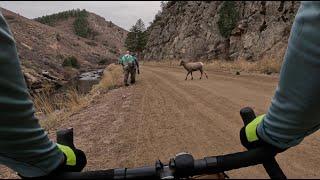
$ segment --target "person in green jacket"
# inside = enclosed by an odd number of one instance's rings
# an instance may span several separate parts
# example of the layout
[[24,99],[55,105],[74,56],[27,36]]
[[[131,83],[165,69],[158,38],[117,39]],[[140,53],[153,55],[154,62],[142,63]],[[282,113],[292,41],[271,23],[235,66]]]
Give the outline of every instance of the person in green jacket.
[[128,81],[129,73],[130,75],[130,79],[131,79],[130,83],[133,84],[135,83],[135,74],[136,72],[135,59],[130,53],[130,51],[127,51],[126,54],[119,58],[119,65],[120,63],[123,67],[124,73],[124,82],[125,86],[129,86]]
[[[268,144],[283,150],[290,148],[297,145],[307,136],[317,131],[320,127],[320,83],[319,79],[320,75],[320,18],[319,14],[320,10],[320,2],[302,1],[294,21],[288,43],[288,47],[284,59],[280,74],[280,80],[274,96],[266,115],[259,116],[244,128],[241,134],[243,144],[247,147],[251,148],[253,144],[259,145]],[[53,173],[59,173],[68,170],[80,171],[84,166],[83,156],[78,154],[76,149],[68,149],[68,147],[59,147],[50,140],[34,115],[34,109],[32,101],[29,98],[28,91],[21,70],[14,40],[12,35],[1,13],[0,14],[0,110],[0,163],[6,165],[25,177],[30,177],[49,176]],[[80,168],[67,168],[78,166]],[[124,63],[128,60],[124,59]]]

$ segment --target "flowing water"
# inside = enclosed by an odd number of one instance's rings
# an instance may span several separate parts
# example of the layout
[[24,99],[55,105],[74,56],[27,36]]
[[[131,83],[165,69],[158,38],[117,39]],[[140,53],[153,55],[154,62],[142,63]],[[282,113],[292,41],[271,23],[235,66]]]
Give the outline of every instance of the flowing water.
[[76,84],[76,89],[81,93],[88,93],[91,89],[93,85],[98,84],[100,80],[103,73],[103,69],[98,69],[100,70],[91,71],[80,74],[77,79]]

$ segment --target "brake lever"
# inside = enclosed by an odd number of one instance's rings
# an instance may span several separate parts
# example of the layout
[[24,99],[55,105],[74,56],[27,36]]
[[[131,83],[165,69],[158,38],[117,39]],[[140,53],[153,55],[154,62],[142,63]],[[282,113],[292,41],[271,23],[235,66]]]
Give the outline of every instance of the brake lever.
[[[271,179],[287,179],[285,175],[277,162],[275,158],[275,156],[269,158],[268,161],[264,162],[263,165],[266,171]],[[248,107],[247,107],[240,109],[240,114],[244,123],[244,127],[256,118],[256,116],[252,108]]]
[[72,148],[73,149],[75,149],[73,137],[73,128],[68,128],[66,129],[61,129],[56,132],[57,143],[60,144],[68,146]]

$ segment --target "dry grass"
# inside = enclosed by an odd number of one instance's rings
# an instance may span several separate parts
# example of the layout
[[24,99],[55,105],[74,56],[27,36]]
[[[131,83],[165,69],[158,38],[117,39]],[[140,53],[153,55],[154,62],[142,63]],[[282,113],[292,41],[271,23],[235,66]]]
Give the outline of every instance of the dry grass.
[[179,66],[180,60],[162,60],[160,61],[141,61],[140,64],[142,65],[157,66],[171,67],[175,67]]
[[54,100],[55,99],[50,97],[49,92],[45,91],[43,93],[39,94],[35,94],[33,98],[33,102],[37,113],[49,114],[52,113],[55,109]]
[[56,126],[58,123],[68,119],[74,113],[79,111],[83,108],[90,104],[91,101],[102,92],[106,92],[112,89],[122,86],[122,69],[120,65],[110,64],[104,71],[103,76],[99,83],[99,84],[93,86],[92,90],[87,94],[83,94],[79,93],[76,89],[68,89],[65,93],[56,95],[52,95],[48,92],[34,95],[33,100],[36,111],[36,115],[40,120],[40,124],[44,129],[48,130]]
[[55,124],[65,119],[71,115],[73,113],[79,110],[85,106],[91,101],[89,101],[89,96],[82,95],[78,91],[74,89],[70,89],[65,92],[66,93],[55,95],[51,95],[48,93],[43,93],[34,95],[33,100],[35,108],[37,113],[36,114],[40,119],[40,123],[46,130],[50,129],[55,126]]
[[207,63],[206,64],[206,69],[221,71],[234,71],[245,72],[264,73],[268,73],[266,74],[273,73],[277,73],[280,71],[281,67],[281,62],[275,59],[262,59],[262,60],[254,62],[249,62],[245,60],[227,61],[215,61]]
[[[233,71],[256,73],[264,73],[268,74],[275,73],[279,73],[281,68],[282,62],[282,61],[273,58],[269,59],[266,58],[255,62],[250,62],[242,59],[233,61],[216,60],[204,61],[205,67],[203,67],[207,70],[221,71],[228,72],[235,72]],[[161,61],[149,61],[141,62],[141,64],[152,66],[174,67],[179,67],[179,60],[165,60]]]
[[104,70],[102,78],[99,83],[99,84],[93,86],[93,87],[90,93],[93,94],[94,94],[100,91],[106,91],[119,87],[123,85],[122,78],[123,71],[121,65],[111,64]]

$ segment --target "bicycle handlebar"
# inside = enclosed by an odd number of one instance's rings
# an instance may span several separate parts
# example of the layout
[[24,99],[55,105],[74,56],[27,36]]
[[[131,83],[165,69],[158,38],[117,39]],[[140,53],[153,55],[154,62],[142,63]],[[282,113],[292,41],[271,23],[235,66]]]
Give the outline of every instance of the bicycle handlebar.
[[[105,170],[81,172],[67,172],[52,176],[61,179],[138,179],[145,178],[168,179],[189,177],[197,175],[211,174],[220,173],[234,169],[251,166],[259,164],[263,164],[267,172],[271,178],[286,179],[286,177],[279,166],[274,157],[277,154],[274,148],[270,147],[260,147],[262,148],[251,149],[247,151],[224,155],[207,157],[195,161],[191,154],[185,153],[180,153],[170,160],[168,164],[162,164],[160,160],[156,161],[155,165],[135,168],[122,168]],[[73,129],[71,128],[64,130],[57,131],[57,142],[69,146],[74,147],[73,140]],[[240,112],[245,124],[246,124],[255,118],[254,111],[250,108],[243,108]]]

